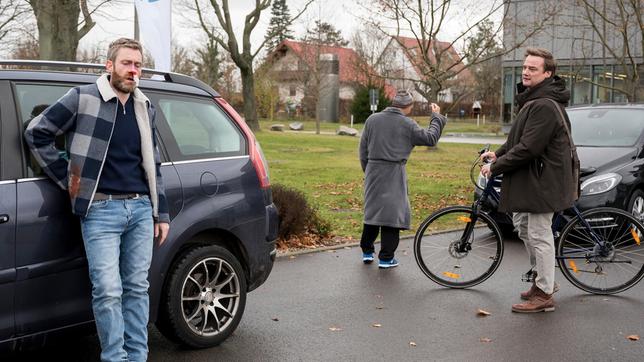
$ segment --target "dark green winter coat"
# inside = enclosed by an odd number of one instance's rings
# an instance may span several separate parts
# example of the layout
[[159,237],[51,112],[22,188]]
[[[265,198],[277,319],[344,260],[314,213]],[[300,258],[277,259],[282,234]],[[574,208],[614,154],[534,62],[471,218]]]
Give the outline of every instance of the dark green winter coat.
[[[503,174],[499,210],[506,212],[523,212],[542,213],[559,211],[571,207],[576,199],[578,182],[574,176],[570,142],[555,105],[546,98],[554,99],[561,107],[565,107],[570,97],[570,92],[566,89],[564,80],[556,76],[546,79],[535,87],[527,88],[519,84],[516,98],[519,108],[519,112],[513,124],[505,144],[496,151],[497,159],[490,168],[493,174]],[[562,108],[569,130],[570,124],[567,114]]]

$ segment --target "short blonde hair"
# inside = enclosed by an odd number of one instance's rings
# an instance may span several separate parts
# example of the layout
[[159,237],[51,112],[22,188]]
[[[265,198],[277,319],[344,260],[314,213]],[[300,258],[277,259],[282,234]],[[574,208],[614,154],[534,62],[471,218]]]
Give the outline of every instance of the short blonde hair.
[[115,61],[119,50],[122,48],[128,48],[139,51],[143,58],[143,48],[140,42],[134,39],[126,38],[120,38],[113,41],[109,46],[107,57],[107,59],[113,62]]

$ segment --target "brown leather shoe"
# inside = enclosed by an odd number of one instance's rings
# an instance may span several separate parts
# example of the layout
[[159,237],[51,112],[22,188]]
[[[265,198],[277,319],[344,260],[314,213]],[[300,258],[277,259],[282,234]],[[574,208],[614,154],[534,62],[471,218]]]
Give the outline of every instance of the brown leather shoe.
[[555,310],[555,304],[553,295],[551,293],[550,295],[546,294],[537,287],[535,294],[527,301],[523,303],[517,304],[512,305],[512,311],[519,313],[551,312]]
[[[520,298],[523,300],[529,300],[536,292],[536,291],[540,289],[533,283],[528,291],[522,292],[520,294]],[[553,290],[553,294],[559,291],[559,285],[556,281],[554,284]]]

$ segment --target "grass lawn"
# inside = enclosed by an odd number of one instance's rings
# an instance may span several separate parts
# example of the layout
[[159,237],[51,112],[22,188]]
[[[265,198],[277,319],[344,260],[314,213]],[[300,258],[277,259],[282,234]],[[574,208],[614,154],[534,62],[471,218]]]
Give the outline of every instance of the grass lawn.
[[[318,208],[320,215],[332,224],[332,233],[337,236],[348,238],[359,239],[362,225],[362,209],[363,175],[357,155],[359,139],[353,137],[261,131],[256,133],[269,164],[271,183],[278,183],[301,190],[312,204]],[[481,145],[442,143],[437,148],[417,147],[413,152],[407,165],[409,184],[409,193],[412,209],[412,229],[405,234],[412,234],[424,218],[437,209],[452,204],[471,204],[473,187],[469,179],[469,168]]]
[[[487,122],[484,125],[482,119],[478,127],[476,123],[476,119],[461,119],[454,118],[449,119],[444,131],[446,133],[501,133],[501,124],[497,122]],[[316,131],[316,125],[314,120],[282,119],[275,119],[274,121],[266,120],[260,120],[260,129],[269,131],[272,124],[283,124],[287,130],[288,125],[293,122],[299,122],[303,123],[304,131]],[[320,122],[320,130],[323,132],[335,132],[340,125],[350,126],[348,124],[342,123]],[[412,117],[423,127],[427,126],[429,121],[429,117]],[[354,128],[361,130],[365,124],[354,124]]]

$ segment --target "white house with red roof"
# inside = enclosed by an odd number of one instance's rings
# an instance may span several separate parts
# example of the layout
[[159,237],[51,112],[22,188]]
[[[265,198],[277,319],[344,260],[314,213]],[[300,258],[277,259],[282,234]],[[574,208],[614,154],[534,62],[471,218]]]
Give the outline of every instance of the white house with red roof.
[[428,101],[415,89],[415,84],[420,83],[424,76],[422,69],[428,65],[426,60],[435,65],[437,61],[437,57],[435,53],[435,47],[440,53],[440,69],[449,69],[457,74],[450,78],[446,84],[450,86],[440,91],[438,100],[430,100],[434,102],[440,102],[451,103],[458,99],[458,94],[472,82],[472,75],[463,63],[460,56],[451,43],[436,40],[436,44],[429,44],[427,58],[422,55],[418,39],[393,35],[381,54],[378,68],[380,74],[398,89],[403,88],[411,91],[415,102],[424,103]]
[[[306,95],[316,97],[316,72],[319,56],[323,54],[335,54],[339,61],[339,95],[342,114],[342,104],[349,104],[354,97],[356,85],[367,84],[370,77],[382,81],[374,69],[367,65],[353,49],[342,47],[320,45],[289,40],[285,40],[277,46],[273,52],[267,57],[272,73],[276,75],[280,101],[284,103],[290,103],[301,104]],[[396,90],[390,85],[385,83],[385,90],[390,98],[394,96]]]

